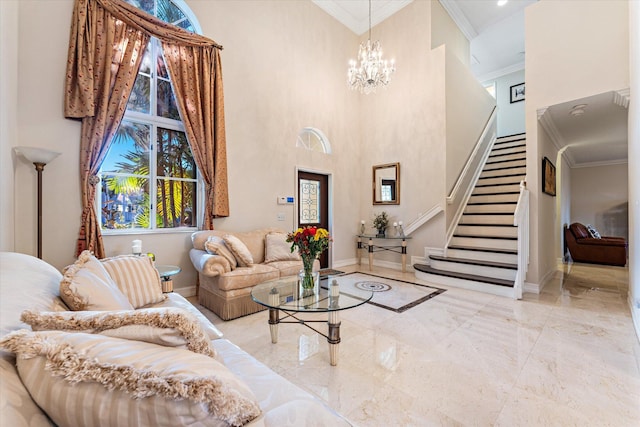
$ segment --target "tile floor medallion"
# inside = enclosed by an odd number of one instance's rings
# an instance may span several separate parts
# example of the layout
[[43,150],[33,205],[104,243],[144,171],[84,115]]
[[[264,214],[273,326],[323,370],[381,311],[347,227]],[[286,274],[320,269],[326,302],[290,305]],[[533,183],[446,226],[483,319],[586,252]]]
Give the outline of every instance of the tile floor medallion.
[[[539,294],[525,293],[522,301],[438,285],[448,290],[439,296],[400,313],[367,304],[341,313],[341,341],[338,366],[330,367],[326,340],[301,325],[289,324],[281,327],[278,344],[271,344],[266,311],[225,322],[206,309],[199,307],[229,339],[282,376],[315,395],[358,426],[599,426],[640,427],[640,345],[634,331],[627,298],[628,272],[627,268],[574,264],[559,266],[555,275]],[[412,274],[373,266],[372,275],[428,285]],[[370,272],[366,266],[341,267],[346,272]]]
[[[373,291],[373,297],[368,303],[397,313],[401,313],[446,291],[443,289],[407,281],[386,278],[381,276],[357,272],[352,272],[334,278],[339,282],[341,292],[349,292],[349,288],[357,288]],[[335,280],[330,277],[329,281]]]

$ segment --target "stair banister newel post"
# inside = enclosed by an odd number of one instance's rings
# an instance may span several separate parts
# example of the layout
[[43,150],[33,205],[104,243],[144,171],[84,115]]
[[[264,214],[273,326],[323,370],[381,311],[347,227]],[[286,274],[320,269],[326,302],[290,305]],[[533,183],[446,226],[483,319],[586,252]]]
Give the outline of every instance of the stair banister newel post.
[[522,298],[523,289],[529,262],[529,192],[526,186],[526,181],[521,181],[520,186],[520,193],[514,214],[514,224],[518,229],[517,233],[518,237],[517,245],[518,249],[517,262],[518,264],[516,278],[514,285],[514,297],[518,299]]

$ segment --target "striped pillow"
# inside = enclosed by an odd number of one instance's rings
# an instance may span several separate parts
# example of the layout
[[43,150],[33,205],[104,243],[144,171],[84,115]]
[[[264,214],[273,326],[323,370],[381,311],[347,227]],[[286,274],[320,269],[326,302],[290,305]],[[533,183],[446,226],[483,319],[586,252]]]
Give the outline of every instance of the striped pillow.
[[158,271],[154,267],[153,262],[149,257],[145,256],[122,255],[101,260],[106,270],[118,287],[126,296],[134,308],[139,308],[148,305],[164,301],[166,297],[162,292],[162,287]]
[[133,308],[128,299],[121,291],[111,278],[100,261],[86,249],[79,256],[75,263],[66,267],[63,271],[63,276],[59,288],[61,298],[69,308],[76,311],[87,310],[95,311],[110,310],[129,310]]
[[93,427],[166,426],[200,425],[225,427],[242,425],[259,416],[261,411],[252,390],[220,362],[211,357],[178,348],[161,346],[149,343],[83,333],[70,333],[58,331],[35,332],[19,330],[5,336],[0,342],[0,346],[18,355],[16,364],[21,379],[35,401],[57,425]]

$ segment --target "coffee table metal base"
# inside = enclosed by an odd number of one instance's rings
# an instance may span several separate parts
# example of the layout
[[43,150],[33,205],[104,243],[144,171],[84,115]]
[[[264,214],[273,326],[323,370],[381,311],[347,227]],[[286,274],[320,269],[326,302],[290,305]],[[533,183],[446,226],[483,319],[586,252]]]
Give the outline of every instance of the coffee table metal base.
[[[325,323],[325,321],[319,320],[306,320],[298,318],[293,312],[289,312],[285,310],[279,309],[269,308],[269,324],[272,344],[278,343],[278,327],[280,323],[290,323],[301,324],[326,338],[329,345],[330,365],[335,367],[338,362],[339,346],[340,340],[340,327],[341,323],[339,319],[339,311],[332,311],[328,313],[328,321],[326,322],[328,326],[328,333],[325,334],[309,325],[309,323]],[[280,311],[287,315],[283,319],[292,318],[296,321],[286,321],[280,320]]]

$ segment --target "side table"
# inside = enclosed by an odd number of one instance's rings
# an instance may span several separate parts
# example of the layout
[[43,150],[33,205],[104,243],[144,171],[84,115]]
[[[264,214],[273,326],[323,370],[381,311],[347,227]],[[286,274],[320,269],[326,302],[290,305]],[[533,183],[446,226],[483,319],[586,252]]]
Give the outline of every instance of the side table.
[[[406,253],[407,240],[411,239],[411,237],[404,236],[386,237],[380,237],[373,235],[359,234],[357,237],[357,255],[358,265],[361,265],[361,252],[364,250],[368,250],[369,270],[372,270],[374,252],[385,251],[389,251],[399,253],[401,254],[402,272],[406,272]],[[374,239],[384,240],[392,244],[374,244]],[[394,244],[392,243],[401,241],[401,245]],[[363,238],[367,240],[367,243],[363,242]]]
[[173,276],[181,272],[181,267],[173,265],[155,265],[156,268],[161,278],[162,282],[162,293],[168,293],[173,292],[173,285],[172,276]]

